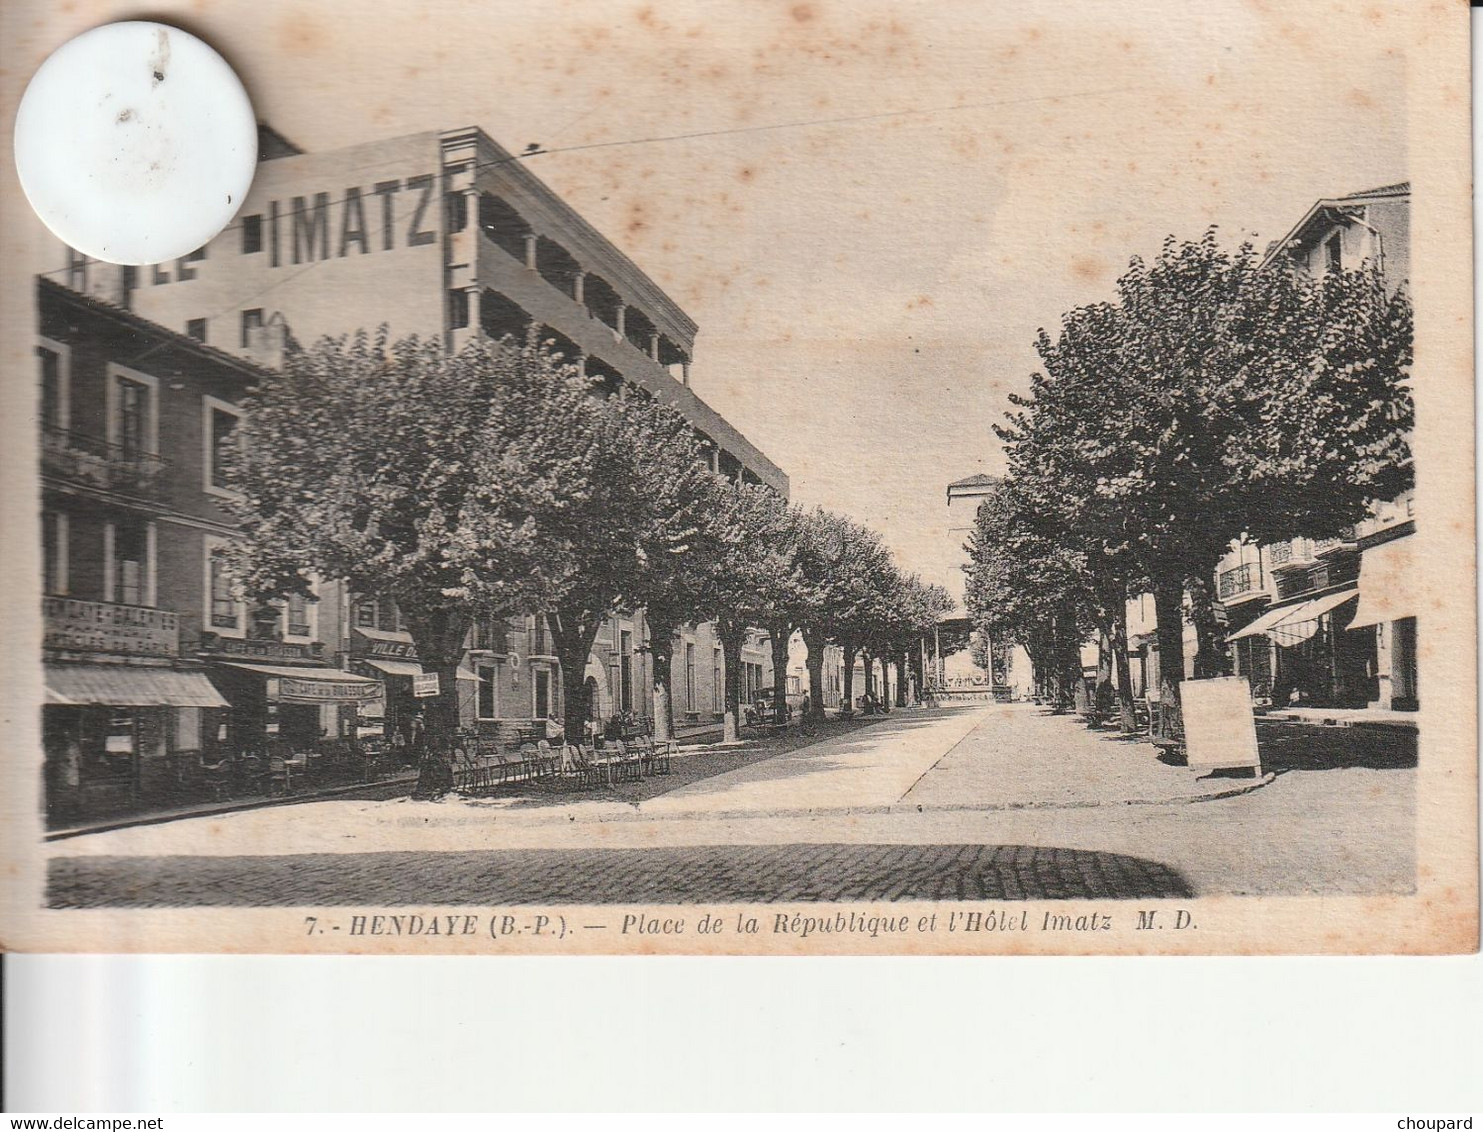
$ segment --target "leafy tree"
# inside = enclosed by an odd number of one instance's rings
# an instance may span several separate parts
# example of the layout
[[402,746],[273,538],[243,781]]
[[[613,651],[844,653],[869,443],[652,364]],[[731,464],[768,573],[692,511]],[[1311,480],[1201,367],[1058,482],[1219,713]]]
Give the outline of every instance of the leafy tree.
[[[799,626],[807,652],[806,663],[811,691],[810,712],[815,721],[824,719],[823,669],[825,649],[831,644],[846,646],[858,639],[858,627],[876,616],[879,606],[879,583],[889,570],[890,556],[876,533],[836,513],[818,507],[802,516],[798,553],[801,573],[810,583],[798,611]],[[844,708],[849,709],[855,651],[847,648],[845,659],[846,684]]]
[[724,741],[735,742],[740,732],[741,653],[749,628],[763,624],[772,611],[771,602],[776,580],[794,569],[787,547],[792,521],[786,501],[765,486],[741,483],[724,485],[708,519],[714,554],[699,564],[699,606],[715,624],[722,645],[725,676]]
[[970,565],[965,592],[970,615],[980,631],[1004,642],[1021,644],[1031,659],[1038,694],[1049,700],[1057,710],[1068,710],[1080,671],[1079,647],[1086,634],[1087,595],[1084,558],[1061,541],[1058,524],[1037,509],[1012,476],[1002,482],[981,502],[970,538]]
[[650,653],[655,739],[668,739],[673,733],[673,664],[676,638],[682,627],[704,619],[704,582],[718,550],[714,519],[726,485],[705,466],[693,437],[681,436],[670,411],[654,409],[660,419],[646,424],[635,442],[659,448],[638,463],[647,496],[653,501],[654,523],[640,544],[629,600],[643,609]]
[[492,486],[515,469],[503,458],[521,422],[510,417],[508,394],[536,380],[561,385],[544,356],[476,343],[452,357],[435,341],[410,338],[391,343],[362,333],[350,338],[327,339],[286,356],[284,370],[266,374],[244,404],[243,447],[230,475],[240,494],[230,503],[244,535],[233,550],[234,570],[247,591],[261,600],[307,593],[310,574],[345,580],[354,591],[392,596],[405,618],[423,664],[439,676],[439,695],[428,703],[428,756],[417,789],[422,796],[440,793],[452,784],[447,755],[458,724],[457,673],[467,633],[476,616],[504,616],[530,607],[538,588],[540,554],[530,524],[511,521]]
[[1213,620],[1199,596],[1230,542],[1244,534],[1268,542],[1302,531],[1321,538],[1362,518],[1371,499],[1392,496],[1408,482],[1410,310],[1404,294],[1388,294],[1374,271],[1334,273],[1317,282],[1284,270],[1261,270],[1250,246],[1223,251],[1212,228],[1200,241],[1178,244],[1171,237],[1152,264],[1135,259],[1118,285],[1117,302],[1072,311],[1054,342],[1043,331],[1037,344],[1045,369],[1002,435],[1024,494],[1065,533],[1064,550],[1086,556],[1108,609],[1115,586],[1100,571],[1104,554],[1124,580],[1146,579],[1156,606],[1164,721],[1177,729],[1178,684],[1183,675],[1182,623],[1186,591],[1195,593],[1195,624],[1201,639],[1196,675],[1217,671],[1221,660]]
[[[506,412],[518,412],[524,426],[509,445],[501,469],[500,500],[507,516],[529,530],[539,549],[540,607],[546,610],[563,676],[566,742],[581,743],[587,721],[587,697],[580,695],[591,650],[604,620],[620,608],[637,608],[644,600],[654,600],[659,579],[680,577],[679,559],[688,555],[715,497],[713,477],[704,466],[692,428],[680,414],[643,393],[626,388],[608,397],[596,397],[593,384],[570,369],[554,373],[531,365],[530,381],[516,388]],[[651,648],[657,639],[660,656],[654,667],[666,675],[673,624],[651,624]],[[677,614],[673,605],[661,599],[654,605],[660,621]],[[526,347],[525,355],[544,359],[546,352]],[[682,605],[695,595],[673,594]]]

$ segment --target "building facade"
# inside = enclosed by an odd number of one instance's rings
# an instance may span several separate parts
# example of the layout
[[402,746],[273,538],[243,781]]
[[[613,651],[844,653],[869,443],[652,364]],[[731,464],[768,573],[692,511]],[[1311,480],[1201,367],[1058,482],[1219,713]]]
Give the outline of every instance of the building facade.
[[[1338,537],[1316,541],[1301,536],[1263,547],[1249,541],[1233,546],[1214,577],[1216,596],[1232,630],[1227,638],[1234,670],[1248,677],[1255,700],[1271,704],[1414,711],[1420,706],[1414,560],[1415,498],[1410,490],[1394,500],[1373,501],[1370,515]],[[1401,183],[1316,202],[1285,237],[1269,246],[1263,265],[1291,269],[1312,277],[1367,265],[1377,268],[1392,291],[1406,286],[1409,268],[1410,185]]]
[[[609,388],[632,385],[680,411],[696,430],[714,471],[738,481],[764,485],[786,497],[789,478],[690,387],[696,324],[664,291],[513,156],[476,127],[426,133],[309,154],[264,127],[257,177],[237,219],[208,245],[173,263],[130,269],[88,261],[69,252],[64,271],[68,285],[224,352],[275,363],[287,334],[301,342],[385,326],[392,336],[435,336],[454,351],[476,336],[523,339],[532,333]],[[472,633],[458,692],[464,725],[495,736],[527,730],[542,719],[560,719],[567,694],[543,617],[527,617],[480,627]],[[409,728],[430,688],[394,603],[371,593],[342,595],[327,581],[316,615],[336,621],[330,655],[379,687],[356,726],[391,736]],[[598,719],[626,713],[642,719],[652,713],[652,676],[641,610],[613,615],[598,635],[582,690]],[[725,707],[720,642],[709,624],[687,628],[674,642],[674,715],[679,722],[711,722]],[[752,643],[742,657],[755,683],[772,683],[767,650]]]
[[235,749],[261,748],[272,735],[318,739],[338,726],[338,705],[361,698],[372,685],[338,669],[319,627],[335,618],[335,603],[297,602],[250,610],[232,589],[222,568],[221,551],[235,534],[225,501],[224,458],[234,439],[239,397],[260,371],[250,363],[44,278],[38,282],[38,364],[42,505],[44,672],[43,740],[47,811],[52,822],[67,822],[183,801],[201,785],[205,769]]

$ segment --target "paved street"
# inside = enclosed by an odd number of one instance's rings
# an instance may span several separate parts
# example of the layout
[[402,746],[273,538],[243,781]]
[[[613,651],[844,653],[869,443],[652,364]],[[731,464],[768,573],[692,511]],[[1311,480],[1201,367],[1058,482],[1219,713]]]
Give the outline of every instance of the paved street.
[[193,858],[98,858],[58,862],[52,872],[52,904],[63,907],[115,906],[122,901],[130,906],[275,905],[288,893],[305,905],[542,904],[1034,899],[1179,897],[1191,895],[1180,875],[1157,863],[1107,853],[1023,846],[806,844],[773,846],[701,846],[661,849],[532,849],[438,854],[434,869],[426,854],[392,852],[375,854]]
[[[698,781],[638,804],[597,798],[535,808],[495,802],[325,801],[97,834],[54,843],[50,898],[59,905],[626,901],[931,899],[1215,894],[1396,893],[1414,889],[1414,754],[1383,733],[1283,725],[1261,727],[1264,751],[1280,773],[1271,783],[1209,778],[1160,762],[1151,746],[1085,730],[1078,721],[1016,706],[897,714],[878,725]],[[1210,799],[1209,791],[1243,793]]]

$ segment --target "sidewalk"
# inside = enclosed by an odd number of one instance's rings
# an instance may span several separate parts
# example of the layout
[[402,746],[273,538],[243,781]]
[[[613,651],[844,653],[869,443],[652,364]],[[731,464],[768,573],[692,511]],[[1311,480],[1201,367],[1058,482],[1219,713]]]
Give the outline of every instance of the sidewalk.
[[403,794],[417,781],[417,772],[413,770],[371,783],[354,783],[301,791],[287,795],[254,795],[247,797],[188,804],[169,808],[114,815],[47,830],[43,840],[52,841],[83,835],[169,822],[184,818],[213,816],[243,811],[337,798],[352,799],[358,796],[378,801],[382,794]]
[[943,757],[901,801],[926,808],[995,809],[1181,803],[1224,796],[1262,786],[1264,779],[1222,776],[1161,761],[1158,750],[1144,738],[1088,729],[1075,714],[1055,715],[1035,704],[996,704],[986,709],[976,730]]

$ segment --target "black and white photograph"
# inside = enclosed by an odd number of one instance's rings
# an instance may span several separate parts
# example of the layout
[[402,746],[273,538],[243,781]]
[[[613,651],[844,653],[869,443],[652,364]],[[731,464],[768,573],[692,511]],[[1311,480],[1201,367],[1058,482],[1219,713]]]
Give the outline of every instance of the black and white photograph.
[[[1449,953],[1477,948],[1476,647],[1467,139],[1467,10],[1339,3],[688,3],[300,5],[270,2],[155,6],[133,76],[78,110],[163,183],[196,185],[170,124],[212,58],[251,101],[212,127],[243,168],[216,223],[168,255],[112,253],[82,226],[80,203],[49,213],[48,168],[26,164],[26,130],[62,147],[73,129],[21,103],[5,256],[6,941],[11,949],[466,954]],[[63,8],[10,18],[15,78],[66,65],[62,44],[119,13]],[[103,229],[153,215],[122,189],[99,212]]]

